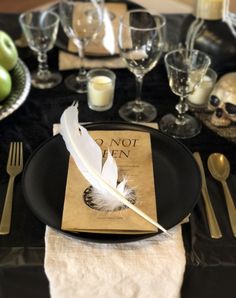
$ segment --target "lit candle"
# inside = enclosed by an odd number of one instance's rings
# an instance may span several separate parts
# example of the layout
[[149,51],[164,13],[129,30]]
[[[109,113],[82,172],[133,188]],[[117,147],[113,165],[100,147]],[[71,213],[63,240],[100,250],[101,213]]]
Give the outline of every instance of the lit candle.
[[201,83],[195,90],[192,94],[188,96],[188,100],[190,104],[192,103],[193,105],[204,106],[207,104],[211,91],[212,91],[217,80],[217,74],[213,69],[209,68],[208,69]]
[[103,111],[108,109],[112,106],[114,94],[114,90],[115,84],[114,77],[115,77],[113,73],[112,72],[110,76],[108,72],[106,76],[103,69],[100,73],[97,72],[93,73],[93,75],[89,77],[88,84],[88,104],[91,109],[98,111]]
[[213,87],[213,83],[212,79],[209,76],[205,75],[201,83],[195,90],[193,93],[194,94],[189,95],[188,100],[189,102],[194,104],[197,105],[203,105],[207,103],[208,99]]

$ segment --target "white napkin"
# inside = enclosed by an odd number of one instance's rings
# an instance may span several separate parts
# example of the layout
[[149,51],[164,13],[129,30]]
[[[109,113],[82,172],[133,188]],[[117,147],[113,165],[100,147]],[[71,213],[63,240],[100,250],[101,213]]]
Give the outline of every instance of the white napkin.
[[45,259],[45,271],[50,283],[50,292],[52,298],[73,298],[77,297],[116,298],[129,298],[133,297],[138,298],[175,298],[180,297],[180,293],[185,267],[185,253],[182,239],[181,226],[180,225],[170,230],[172,237],[169,237],[162,234],[144,240],[128,243],[105,244],[88,242],[71,238],[59,233],[48,227],[47,226],[45,237],[46,250]]

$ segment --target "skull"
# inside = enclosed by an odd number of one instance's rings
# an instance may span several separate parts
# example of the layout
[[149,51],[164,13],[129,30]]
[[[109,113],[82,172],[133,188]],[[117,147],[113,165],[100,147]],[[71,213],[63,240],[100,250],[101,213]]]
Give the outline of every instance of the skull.
[[224,127],[229,126],[232,122],[236,122],[236,72],[232,72],[222,76],[215,86],[210,96],[208,104],[208,109],[214,112],[211,118],[211,123],[216,126],[220,127]]

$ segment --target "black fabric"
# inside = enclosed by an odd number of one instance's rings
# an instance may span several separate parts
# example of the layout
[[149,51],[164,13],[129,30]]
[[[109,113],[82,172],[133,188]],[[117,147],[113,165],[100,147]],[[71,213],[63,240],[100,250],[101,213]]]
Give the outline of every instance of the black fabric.
[[[200,151],[205,166],[210,195],[224,235],[221,240],[212,240],[209,236],[209,232],[203,203],[201,198],[191,216],[190,223],[184,225],[183,231],[187,260],[186,272],[181,296],[185,298],[210,297],[236,297],[236,285],[234,281],[236,274],[236,241],[232,236],[221,185],[211,178],[206,168],[206,161],[209,154],[213,152],[223,152],[228,158],[231,165],[231,175],[228,182],[236,204],[236,145],[218,136],[203,125],[202,133],[193,139],[181,141],[193,152]],[[0,122],[0,215],[2,210],[8,179],[5,169],[10,141],[24,141],[24,156],[26,161],[30,154],[44,141],[52,135],[52,124],[58,122],[63,110],[75,100],[80,100],[80,118],[81,122],[88,121],[121,120],[118,115],[118,108],[125,102],[134,98],[135,90],[135,83],[134,76],[126,69],[121,70],[115,70],[117,76],[114,106],[109,111],[97,113],[87,107],[86,96],[74,94],[67,90],[63,83],[54,89],[43,91],[32,88],[26,102],[14,113]],[[16,178],[14,197],[12,227],[11,233],[6,236],[0,236],[0,298],[16,297],[29,298],[33,297],[37,298],[48,297],[48,283],[43,269],[44,247],[44,238],[45,226],[31,213],[24,200],[21,185],[21,174]],[[155,69],[145,76],[143,90],[143,98],[154,104],[158,110],[157,122],[165,114],[173,111],[178,99],[171,91],[168,85],[166,73],[162,59]],[[20,35],[17,15],[6,15],[2,14],[0,18],[0,30],[5,30],[15,38]],[[168,37],[174,44],[178,43],[179,28],[184,18],[184,15],[168,15]],[[29,49],[19,51],[22,58],[31,70],[36,68],[37,64],[36,57]],[[58,60],[58,50],[56,46],[49,54],[49,64],[51,68],[56,69]],[[71,71],[66,71],[62,73],[65,78]]]
[[1,268],[0,273],[0,298],[27,297],[31,297],[49,298],[50,296],[49,291],[49,287],[47,279],[44,273],[44,270],[42,266],[36,266],[30,265],[24,266],[15,265],[17,266],[10,266]]

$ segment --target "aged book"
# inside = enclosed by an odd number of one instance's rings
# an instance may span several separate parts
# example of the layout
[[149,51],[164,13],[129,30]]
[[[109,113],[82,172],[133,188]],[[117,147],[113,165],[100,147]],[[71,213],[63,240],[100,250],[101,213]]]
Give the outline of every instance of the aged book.
[[[131,131],[90,131],[90,133],[102,150],[104,161],[106,157],[108,150],[116,160],[119,171],[119,180],[121,181],[125,176],[128,180],[127,185],[132,189],[133,195],[133,199],[132,203],[153,219],[157,221],[157,211],[153,167],[151,143],[150,134],[145,132]],[[62,221],[62,229],[77,232],[81,231],[103,233],[145,233],[158,231],[155,227],[130,209],[125,207],[115,211],[103,211],[95,209],[89,195],[91,188],[88,182],[82,175],[71,157],[70,156],[69,162]]]

